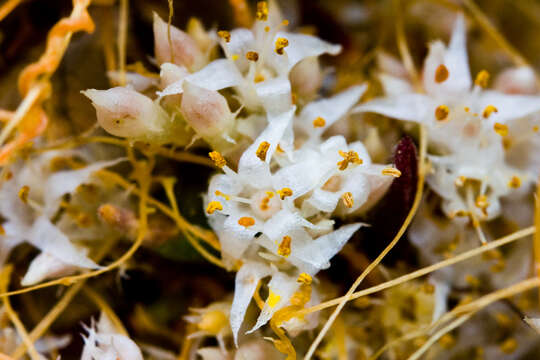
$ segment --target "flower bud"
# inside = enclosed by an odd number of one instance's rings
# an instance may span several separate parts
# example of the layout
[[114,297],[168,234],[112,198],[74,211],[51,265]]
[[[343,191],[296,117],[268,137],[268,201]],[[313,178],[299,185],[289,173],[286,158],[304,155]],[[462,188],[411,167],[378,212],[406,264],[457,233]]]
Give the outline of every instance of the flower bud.
[[181,108],[183,115],[188,123],[201,137],[208,138],[219,136],[227,134],[232,125],[234,118],[228,106],[226,99],[216,91],[205,89],[185,80],[183,87],[184,91],[182,99]]
[[47,279],[60,277],[70,275],[77,271],[78,267],[74,265],[66,263],[54,256],[45,252],[41,252],[31,263],[25,275],[21,281],[21,286],[28,286],[33,285]]
[[301,97],[310,99],[314,97],[322,84],[322,74],[317,57],[308,57],[294,66],[290,74],[290,79],[293,91]]
[[159,65],[168,61],[180,66],[184,66],[193,71],[201,68],[204,64],[204,56],[194,40],[187,34],[174,26],[170,25],[170,43],[169,39],[168,24],[161,19],[155,12],[153,26],[155,46],[155,56]]
[[509,68],[498,75],[494,82],[494,87],[495,89],[508,94],[516,94],[531,95],[537,93],[537,87],[535,75],[533,69],[527,66]]
[[183,66],[178,66],[168,62],[166,62],[161,65],[160,69],[160,89],[164,89],[168,86],[183,79],[189,75],[189,71]]
[[162,109],[149,98],[131,89],[122,87],[117,87],[106,90],[102,90],[90,89],[83,92],[92,102],[96,109],[98,122],[106,131],[115,136],[142,139],[159,136],[163,132],[166,120],[166,115]]

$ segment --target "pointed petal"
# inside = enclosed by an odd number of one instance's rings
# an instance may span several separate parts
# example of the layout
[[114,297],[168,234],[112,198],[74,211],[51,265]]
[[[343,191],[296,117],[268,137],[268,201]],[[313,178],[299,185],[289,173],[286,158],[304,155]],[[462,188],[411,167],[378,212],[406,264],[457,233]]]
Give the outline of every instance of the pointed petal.
[[522,95],[509,95],[493,91],[483,91],[478,100],[479,109],[485,109],[488,105],[492,105],[497,108],[497,112],[491,113],[488,120],[493,123],[497,122],[502,123],[507,123],[511,120],[520,118],[540,112],[540,96]]
[[238,332],[241,326],[247,309],[255,291],[259,280],[269,275],[271,271],[269,267],[260,263],[247,261],[239,270],[236,275],[234,296],[230,314],[230,322],[235,344],[238,345]]
[[255,87],[257,95],[264,108],[269,116],[276,116],[289,110],[292,105],[290,81],[284,77],[277,77],[279,78],[270,79],[257,84]]
[[437,106],[431,99],[424,95],[418,94],[404,94],[400,96],[387,98],[379,98],[360,105],[353,109],[353,112],[373,112],[393,118],[401,120],[419,122],[426,122],[433,117],[433,110]]

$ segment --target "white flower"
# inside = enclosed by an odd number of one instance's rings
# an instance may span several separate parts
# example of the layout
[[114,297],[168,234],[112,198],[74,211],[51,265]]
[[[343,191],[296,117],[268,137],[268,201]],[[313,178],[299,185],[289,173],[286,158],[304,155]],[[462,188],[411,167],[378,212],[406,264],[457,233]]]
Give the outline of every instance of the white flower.
[[[294,81],[297,86],[304,87],[309,93],[315,86],[308,81],[319,82],[321,75],[317,66],[312,65],[316,58],[325,53],[336,55],[342,48],[338,45],[333,45],[312,36],[280,31],[285,25],[280,21],[278,12],[270,8],[268,17],[259,17],[252,29],[239,28],[229,32],[223,31],[218,32],[221,38],[220,44],[227,58],[215,60],[199,71],[188,76],[170,85],[158,94],[160,97],[183,93],[183,80],[188,81],[200,87],[210,90],[219,90],[230,87],[234,88],[241,100],[242,104],[250,110],[259,110],[263,108],[269,113],[278,114],[287,110],[291,105],[291,85],[288,77],[292,69],[306,58],[306,63],[295,72]],[[299,79],[299,76],[316,76],[316,79]],[[307,83],[301,85],[302,80]]]
[[[238,172],[234,172],[221,162],[225,174],[216,175],[211,179],[207,196],[205,200],[209,221],[220,240],[223,261],[231,268],[239,261],[244,262],[237,274],[235,294],[231,311],[231,325],[235,339],[250,300],[260,279],[273,275],[268,285],[270,293],[253,331],[266,323],[276,311],[288,304],[291,297],[299,288],[297,278],[301,272],[314,276],[318,271],[329,267],[329,261],[361,225],[357,223],[343,226],[335,231],[330,217],[334,214],[345,215],[362,210],[385,192],[393,177],[382,175],[383,166],[372,164],[366,150],[359,141],[348,145],[342,136],[335,136],[320,144],[313,142],[294,151],[288,156],[284,153],[276,154],[277,148],[290,126],[294,112],[294,107],[288,112],[276,117],[269,116],[269,125],[239,159]],[[220,155],[214,154],[215,160]]]
[[387,97],[376,99],[357,107],[355,111],[379,113],[394,118],[421,123],[427,128],[429,142],[431,170],[426,181],[444,200],[443,210],[450,217],[462,214],[470,214],[477,219],[488,220],[500,214],[500,198],[509,195],[521,186],[528,185],[534,180],[530,173],[514,167],[507,161],[505,147],[508,133],[517,120],[540,111],[540,98],[526,95],[509,95],[484,89],[489,75],[484,71],[479,73],[474,85],[469,72],[463,15],[457,19],[448,49],[440,40],[430,44],[429,53],[425,61],[423,73],[423,84],[426,94],[413,93],[410,86],[404,85],[404,80],[388,75],[381,78]]
[[74,244],[70,240],[51,220],[57,214],[63,195],[72,193],[79,185],[90,182],[92,173],[98,170],[115,164],[122,160],[98,161],[80,169],[56,171],[52,170],[52,162],[59,153],[49,152],[19,163],[13,166],[11,179],[5,180],[0,189],[0,213],[5,220],[3,226],[5,233],[2,237],[2,262],[13,247],[25,241],[40,249],[42,253],[32,262],[23,280],[23,285],[30,285],[48,278],[71,273],[82,268],[95,268],[99,266],[88,258],[84,249]]
[[99,321],[96,325],[92,324],[91,328],[86,328],[88,335],[85,337],[83,336],[85,343],[81,357],[81,360],[143,360],[142,354],[139,348],[134,341],[119,332],[105,313],[102,313]]

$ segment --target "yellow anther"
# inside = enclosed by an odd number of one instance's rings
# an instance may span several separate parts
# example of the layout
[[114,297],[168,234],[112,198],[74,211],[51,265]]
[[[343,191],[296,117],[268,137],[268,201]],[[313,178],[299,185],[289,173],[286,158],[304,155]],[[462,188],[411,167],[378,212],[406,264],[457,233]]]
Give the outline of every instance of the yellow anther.
[[463,217],[468,216],[468,211],[461,209],[462,210],[457,210],[450,214],[450,218],[457,217]]
[[484,215],[488,215],[487,214],[486,208],[487,209],[489,205],[489,203],[486,195],[480,195],[476,197],[475,203],[476,207],[480,208],[484,214]]
[[507,125],[499,123],[495,123],[494,126],[494,131],[498,134],[503,137],[508,135],[508,129]]
[[91,226],[93,222],[92,217],[85,213],[82,212],[78,214],[76,218],[76,222],[79,227],[85,228]]
[[224,198],[226,200],[230,200],[230,195],[228,195],[218,190],[216,190],[215,193],[216,196],[220,196]]
[[387,167],[382,170],[382,175],[388,176],[392,176],[396,178],[399,178],[401,175],[401,171],[393,167]]
[[427,282],[422,285],[422,289],[425,293],[429,294],[433,294],[435,291],[435,286],[432,284],[428,282]]
[[281,22],[281,25],[286,26],[290,25],[289,24],[289,20],[285,19]]
[[216,166],[217,167],[221,168],[225,166],[226,165],[226,161],[224,157],[218,152],[217,151],[213,151],[208,154],[210,158],[214,163]]
[[[265,197],[261,200],[260,209],[264,211],[269,209],[269,204],[268,206],[271,196],[266,195],[268,196]],[[271,192],[272,196],[274,195]],[[268,192],[267,193],[268,195]]]
[[312,277],[308,274],[304,272],[300,274],[297,280],[298,283],[307,284],[309,284],[308,285],[312,283]]
[[228,319],[226,315],[222,311],[218,310],[213,310],[202,314],[200,322],[197,325],[200,330],[204,331],[213,335],[217,335],[224,327],[228,326]]
[[232,60],[235,61],[239,59],[239,55],[237,54],[232,54],[231,57]]
[[435,111],[435,116],[438,121],[441,121],[446,120],[449,114],[449,110],[448,106],[444,105],[441,105],[437,107]]
[[354,200],[351,192],[346,192],[342,194],[341,198],[344,204],[347,208],[352,208],[354,204]]
[[500,350],[505,353],[507,354],[511,354],[512,353],[517,349],[518,345],[518,343],[515,338],[511,337],[507,339],[500,345]]
[[540,127],[536,125],[535,126],[534,125],[532,129],[533,131],[534,132],[538,132],[540,129]]
[[471,111],[470,110],[470,107],[466,107],[468,106],[464,107],[464,111],[467,112]]
[[475,85],[480,86],[478,87],[486,88],[488,84],[490,76],[490,74],[485,70],[481,70],[477,75],[475,81]]
[[264,30],[266,31],[264,32],[269,32],[270,31],[270,27],[269,26],[265,26]]
[[455,345],[456,341],[454,337],[450,334],[445,334],[440,338],[439,343],[443,348],[448,349]]
[[257,74],[254,78],[254,83],[259,83],[265,81],[265,79],[264,75],[260,74]]
[[266,301],[269,307],[274,308],[279,302],[281,298],[281,296],[275,293],[271,290],[270,289],[268,297]]
[[342,171],[346,169],[350,163],[359,165],[363,163],[363,160],[359,158],[359,156],[357,152],[352,150],[345,152],[339,150],[339,154],[345,159],[343,160],[338,162],[337,164],[340,170]]
[[284,151],[281,147],[279,143],[277,147],[276,146],[276,151],[279,153],[284,153]]
[[508,186],[511,188],[519,188],[521,185],[521,179],[517,176],[512,176],[512,177],[508,183]]
[[277,251],[278,255],[285,257],[288,257],[291,253],[291,237],[289,236],[284,236],[281,242],[278,247]]
[[444,82],[448,78],[449,74],[449,72],[447,68],[443,63],[436,68],[435,75],[435,82],[440,83]]
[[460,176],[458,176],[454,182],[454,184],[458,187],[460,187],[464,185],[466,180],[466,177],[462,175]]
[[6,234],[4,227],[1,225],[0,226],[0,235],[2,236]]
[[465,280],[471,287],[475,288],[478,288],[480,285],[480,279],[470,274],[468,274],[465,276]]
[[280,199],[283,200],[287,197],[293,195],[293,191],[289,188],[285,187],[280,190],[275,191],[280,195]]
[[242,217],[238,220],[238,224],[247,228],[254,225],[255,224],[255,220],[251,217]]
[[20,190],[19,189],[18,195],[21,201],[26,204],[28,200],[29,190],[30,190],[29,186],[24,185]]
[[271,144],[266,141],[262,141],[264,142],[261,142],[256,151],[256,155],[261,161],[265,161],[266,159],[267,152]]
[[510,327],[512,324],[512,319],[507,315],[503,313],[499,312],[500,313],[496,313],[494,317],[495,317],[496,322],[501,326],[506,327]]
[[231,35],[230,32],[225,30],[222,30],[217,32],[218,36],[225,40],[225,42],[229,43],[231,39]]
[[211,201],[208,205],[206,211],[208,214],[212,214],[217,210],[221,211],[223,208],[222,204],[218,201]]
[[269,11],[268,10],[268,6],[266,1],[260,1],[257,3],[256,18],[258,20],[263,21],[267,21],[268,19],[268,15]]
[[317,117],[314,121],[313,119],[313,126],[316,128],[323,127],[327,124],[326,123],[325,119],[321,117]]
[[274,196],[274,192],[270,191],[266,191],[267,196],[268,198],[272,198]]
[[259,58],[259,54],[257,52],[253,51],[248,51],[246,54],[246,59],[252,61],[257,62]]
[[493,113],[497,113],[498,111],[498,110],[495,106],[491,105],[486,106],[486,107],[483,112],[483,117],[487,119]]
[[280,37],[276,39],[275,46],[275,50],[277,54],[282,55],[284,54],[284,48],[288,46],[289,44],[288,40],[286,38]]
[[503,259],[499,259],[495,264],[491,266],[490,271],[496,273],[502,272],[504,269],[505,271],[506,263]]

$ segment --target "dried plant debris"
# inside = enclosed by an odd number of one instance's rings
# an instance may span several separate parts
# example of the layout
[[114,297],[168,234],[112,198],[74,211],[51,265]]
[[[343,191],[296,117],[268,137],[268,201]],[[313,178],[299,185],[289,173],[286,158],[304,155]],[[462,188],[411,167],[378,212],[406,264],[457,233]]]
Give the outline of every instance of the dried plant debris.
[[37,1],[6,0],[0,7],[0,262],[0,359],[166,360],[315,359],[536,359],[540,353],[540,201],[539,178],[540,120],[539,53],[540,5],[500,0],[366,1],[207,1],[73,0],[71,5],[53,1],[45,7]]

